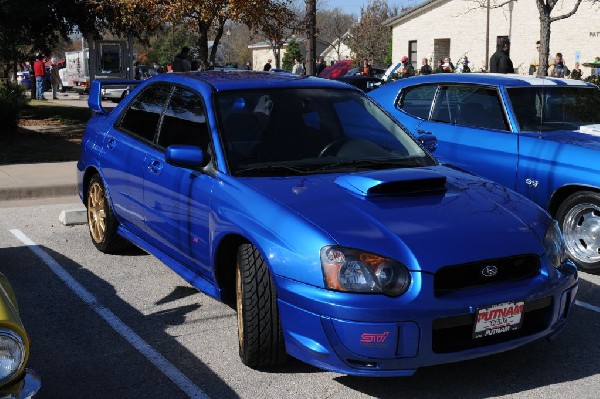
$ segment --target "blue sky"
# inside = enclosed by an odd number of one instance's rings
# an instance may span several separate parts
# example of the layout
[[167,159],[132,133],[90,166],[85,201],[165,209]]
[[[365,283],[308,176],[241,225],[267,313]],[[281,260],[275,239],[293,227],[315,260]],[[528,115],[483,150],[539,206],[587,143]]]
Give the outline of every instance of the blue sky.
[[[368,3],[368,0],[317,0],[317,10],[321,7],[329,9],[333,8],[338,7],[347,13],[352,14],[359,16],[360,14],[361,7],[365,7]],[[406,5],[411,5],[417,2],[413,0],[387,0],[388,5],[392,6],[395,5],[399,6]]]

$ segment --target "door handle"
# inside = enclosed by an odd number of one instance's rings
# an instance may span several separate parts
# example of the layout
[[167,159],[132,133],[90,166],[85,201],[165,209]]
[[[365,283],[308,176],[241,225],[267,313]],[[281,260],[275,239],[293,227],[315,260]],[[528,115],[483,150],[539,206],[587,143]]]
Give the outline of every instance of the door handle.
[[418,129],[415,131],[419,134],[432,134],[432,132],[423,130],[422,129]]
[[114,149],[117,143],[115,138],[111,137],[107,140],[107,145],[106,145],[108,149]]
[[148,167],[148,170],[153,173],[157,175],[160,174],[163,166],[161,162],[157,160],[152,160]]

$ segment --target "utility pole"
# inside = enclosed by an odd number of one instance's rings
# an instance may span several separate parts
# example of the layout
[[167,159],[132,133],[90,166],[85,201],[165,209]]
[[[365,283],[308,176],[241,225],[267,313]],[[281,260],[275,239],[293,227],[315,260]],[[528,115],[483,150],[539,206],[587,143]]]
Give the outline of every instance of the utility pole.
[[315,71],[316,63],[316,0],[305,0],[306,7],[307,29],[307,56],[308,56],[306,68],[306,75],[310,76],[314,75]]
[[486,7],[486,44],[485,55],[485,66],[486,72],[489,72],[489,56],[490,34],[490,0],[487,0]]

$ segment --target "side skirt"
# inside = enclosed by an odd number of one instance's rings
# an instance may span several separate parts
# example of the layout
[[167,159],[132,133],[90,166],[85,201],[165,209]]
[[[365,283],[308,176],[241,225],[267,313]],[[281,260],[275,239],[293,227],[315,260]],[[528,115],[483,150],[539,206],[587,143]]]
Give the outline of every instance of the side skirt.
[[174,259],[150,244],[138,236],[132,233],[121,225],[118,226],[117,233],[137,246],[153,255],[170,268],[185,280],[200,291],[222,302],[222,290],[216,287],[215,285]]

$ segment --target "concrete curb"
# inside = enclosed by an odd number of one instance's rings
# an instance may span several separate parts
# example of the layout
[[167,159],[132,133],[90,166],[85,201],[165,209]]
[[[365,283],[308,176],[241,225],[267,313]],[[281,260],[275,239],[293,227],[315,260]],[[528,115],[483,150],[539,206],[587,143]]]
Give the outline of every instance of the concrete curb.
[[67,226],[85,224],[87,223],[87,212],[85,208],[80,208],[76,209],[72,209],[60,211],[59,220],[62,224]]
[[77,195],[77,186],[74,184],[55,184],[57,185],[45,186],[10,187],[4,188],[0,188],[0,201],[7,200],[32,199],[35,198],[58,197],[74,195]]

